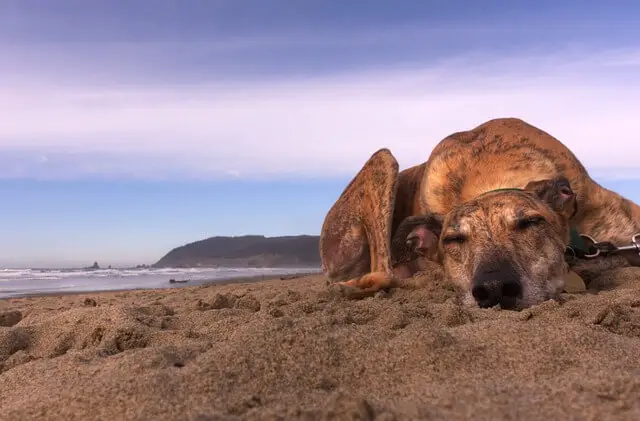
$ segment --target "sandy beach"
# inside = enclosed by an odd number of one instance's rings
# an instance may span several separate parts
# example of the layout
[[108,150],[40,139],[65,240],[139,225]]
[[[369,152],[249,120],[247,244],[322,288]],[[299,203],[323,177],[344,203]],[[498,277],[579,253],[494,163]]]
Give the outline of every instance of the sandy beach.
[[608,286],[581,294],[565,294],[559,302],[551,301],[521,312],[464,307],[458,292],[448,284],[433,279],[423,289],[394,291],[358,301],[345,300],[330,293],[323,275],[167,289],[57,295],[0,300],[0,420],[337,420],[640,420],[640,268],[625,268],[607,272],[592,284]]

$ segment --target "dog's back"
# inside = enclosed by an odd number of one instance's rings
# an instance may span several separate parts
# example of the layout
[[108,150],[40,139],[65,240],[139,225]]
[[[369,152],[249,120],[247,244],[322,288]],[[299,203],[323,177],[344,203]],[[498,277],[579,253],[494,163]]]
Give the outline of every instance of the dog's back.
[[589,177],[584,167],[570,150],[559,141],[547,133],[519,119],[508,118],[491,120],[469,131],[455,133],[442,140],[434,149],[427,162],[421,183],[420,206],[419,213],[431,212],[445,214],[454,207],[488,191],[503,188],[524,188],[529,182],[563,175],[569,180],[578,200],[585,196],[585,182],[589,182]]

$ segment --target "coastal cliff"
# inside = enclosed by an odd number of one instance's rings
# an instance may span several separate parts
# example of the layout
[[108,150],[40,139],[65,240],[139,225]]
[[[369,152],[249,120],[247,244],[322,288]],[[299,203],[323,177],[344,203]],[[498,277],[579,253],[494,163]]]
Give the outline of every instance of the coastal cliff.
[[319,248],[319,236],[303,235],[293,236],[268,237],[257,235],[227,237],[225,236],[216,236],[184,245],[173,249],[152,266],[157,268],[168,267],[214,267],[218,266],[229,267],[320,267]]

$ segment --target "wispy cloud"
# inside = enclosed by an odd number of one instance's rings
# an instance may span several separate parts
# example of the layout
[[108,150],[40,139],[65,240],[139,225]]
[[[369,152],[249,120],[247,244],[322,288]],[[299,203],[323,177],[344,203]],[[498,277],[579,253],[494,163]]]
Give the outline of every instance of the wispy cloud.
[[637,176],[634,172],[639,154],[637,112],[640,107],[640,49],[590,51],[581,49],[553,54],[531,52],[505,58],[487,53],[467,54],[417,65],[363,68],[334,75],[279,80],[264,78],[239,79],[210,77],[187,83],[152,83],[78,82],[91,68],[105,75],[122,68],[116,63],[101,62],[102,68],[86,62],[65,62],[58,57],[48,57],[46,63],[59,62],[63,73],[40,72],[5,53],[2,64],[4,76],[0,81],[0,177],[72,178],[89,176],[154,178],[177,177],[215,178],[310,177],[351,176],[371,153],[381,147],[390,147],[403,167],[425,160],[434,144],[451,132],[468,129],[488,119],[505,116],[520,117],[558,137],[570,147],[595,175],[615,177]]

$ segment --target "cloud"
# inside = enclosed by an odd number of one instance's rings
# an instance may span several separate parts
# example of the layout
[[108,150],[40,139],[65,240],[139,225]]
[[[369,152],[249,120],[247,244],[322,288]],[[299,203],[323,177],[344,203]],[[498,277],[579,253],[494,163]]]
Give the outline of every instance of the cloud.
[[[437,142],[450,133],[471,128],[491,118],[511,116],[524,119],[559,138],[570,147],[592,172],[602,177],[638,177],[635,171],[639,154],[637,111],[640,107],[639,49],[594,51],[576,50],[553,54],[530,54],[504,58],[487,54],[467,54],[423,65],[378,67],[354,70],[342,74],[290,79],[201,80],[193,83],[77,83],[72,72],[49,79],[32,68],[22,73],[15,67],[0,80],[0,113],[0,177],[71,178],[84,177],[205,178],[350,177],[373,152],[380,147],[389,147],[404,167],[424,161]],[[5,70],[10,61],[5,55]]]

